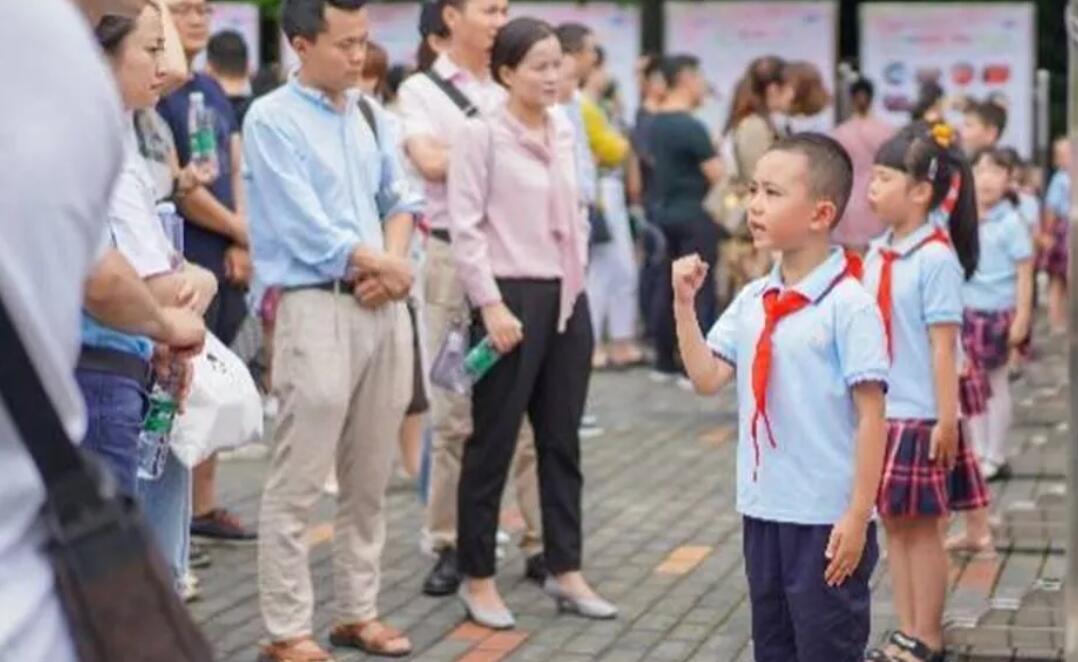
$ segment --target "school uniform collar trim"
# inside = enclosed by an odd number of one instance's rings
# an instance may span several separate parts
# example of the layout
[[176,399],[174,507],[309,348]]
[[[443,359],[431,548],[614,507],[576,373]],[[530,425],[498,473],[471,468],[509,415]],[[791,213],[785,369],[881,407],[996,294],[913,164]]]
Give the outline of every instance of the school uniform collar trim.
[[1014,206],[1007,200],[1002,200],[985,213],[984,222],[996,222],[1002,220],[1008,216],[1009,214],[1014,212]]
[[888,230],[879,248],[893,251],[903,258],[907,256],[922,244],[926,240],[936,232],[937,228],[932,224],[927,222],[912,233],[901,239],[896,242],[894,239],[894,234],[893,230]]
[[838,247],[833,247],[827,259],[818,266],[797,284],[790,288],[783,285],[779,262],[774,265],[762,291],[761,295],[773,290],[782,291],[786,289],[790,289],[801,294],[814,303],[818,303],[833,287],[840,275],[846,270],[847,260],[844,251]]

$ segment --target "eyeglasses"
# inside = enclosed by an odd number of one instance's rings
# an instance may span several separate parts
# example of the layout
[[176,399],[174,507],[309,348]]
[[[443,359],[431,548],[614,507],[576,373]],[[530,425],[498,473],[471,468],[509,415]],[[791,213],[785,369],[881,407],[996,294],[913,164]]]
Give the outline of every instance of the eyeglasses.
[[214,9],[211,5],[204,3],[194,3],[187,2],[169,5],[170,12],[176,16],[187,16],[194,15],[205,18],[213,16]]

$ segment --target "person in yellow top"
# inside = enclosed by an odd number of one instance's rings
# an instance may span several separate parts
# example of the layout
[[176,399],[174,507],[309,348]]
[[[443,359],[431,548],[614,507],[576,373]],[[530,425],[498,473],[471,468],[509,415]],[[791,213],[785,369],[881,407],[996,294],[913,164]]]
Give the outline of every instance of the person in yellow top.
[[[610,81],[601,64],[601,56],[591,29],[581,24],[563,24],[556,30],[564,54],[573,61],[579,86],[570,103],[578,107],[584,135],[591,154],[590,172],[581,174],[582,196],[591,207],[593,230],[589,263],[587,290],[596,342],[593,366],[597,368],[613,367],[622,368],[638,364],[644,359],[636,343],[638,273],[635,261],[625,191],[624,166],[628,163],[631,152],[630,141],[609,118],[597,101]],[[601,215],[606,232],[593,231]]]

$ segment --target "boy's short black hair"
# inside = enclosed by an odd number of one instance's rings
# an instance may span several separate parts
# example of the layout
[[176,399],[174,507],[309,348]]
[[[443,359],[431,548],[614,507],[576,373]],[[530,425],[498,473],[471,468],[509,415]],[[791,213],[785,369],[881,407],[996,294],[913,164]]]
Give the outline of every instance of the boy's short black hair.
[[1006,109],[998,104],[990,100],[973,102],[966,108],[965,114],[973,116],[977,118],[985,125],[997,129],[998,135],[1002,136],[1007,124],[1008,118],[1008,114]]
[[853,183],[853,165],[849,155],[839,142],[824,134],[812,132],[802,132],[779,140],[768,151],[781,151],[802,154],[808,162],[806,173],[808,186],[813,195],[831,201],[836,207],[835,224],[839,221],[843,215],[851,195]]
[[679,78],[684,72],[692,70],[693,71],[699,70],[700,66],[700,59],[696,56],[685,54],[677,54],[662,58],[660,65],[660,69],[664,79],[668,87],[672,88],[676,86]]
[[864,95],[870,100],[874,98],[875,90],[873,83],[867,78],[860,77],[849,86],[849,94],[851,97],[859,95]]
[[248,48],[242,36],[234,30],[226,30],[216,34],[209,40],[207,48],[207,60],[214,70],[227,76],[238,77],[245,77],[248,73]]
[[560,25],[555,29],[555,33],[560,43],[563,53],[570,55],[576,55],[582,53],[585,49],[587,37],[593,34],[592,29],[585,25],[580,23],[565,23]]
[[280,12],[280,24],[286,36],[290,41],[298,36],[313,42],[326,29],[325,14],[325,7],[329,6],[346,11],[357,11],[361,9],[367,4],[367,0],[283,0]]

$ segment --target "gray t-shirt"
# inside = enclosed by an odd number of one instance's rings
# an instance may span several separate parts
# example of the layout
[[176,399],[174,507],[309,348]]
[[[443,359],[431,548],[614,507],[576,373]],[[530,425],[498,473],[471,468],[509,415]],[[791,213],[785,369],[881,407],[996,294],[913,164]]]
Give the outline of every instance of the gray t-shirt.
[[[73,374],[78,352],[83,285],[94,258],[99,254],[110,188],[120,165],[122,137],[121,113],[116,90],[83,17],[68,0],[37,0],[7,3],[4,20],[0,22],[0,61],[20,63],[1,72],[6,101],[0,105],[0,258],[0,292],[49,395],[72,439],[81,439],[85,428],[85,411]],[[44,531],[40,515],[45,494],[38,473],[18,436],[6,409],[0,402],[0,631],[0,660],[74,662],[75,657],[55,591],[52,573],[43,551]]]

